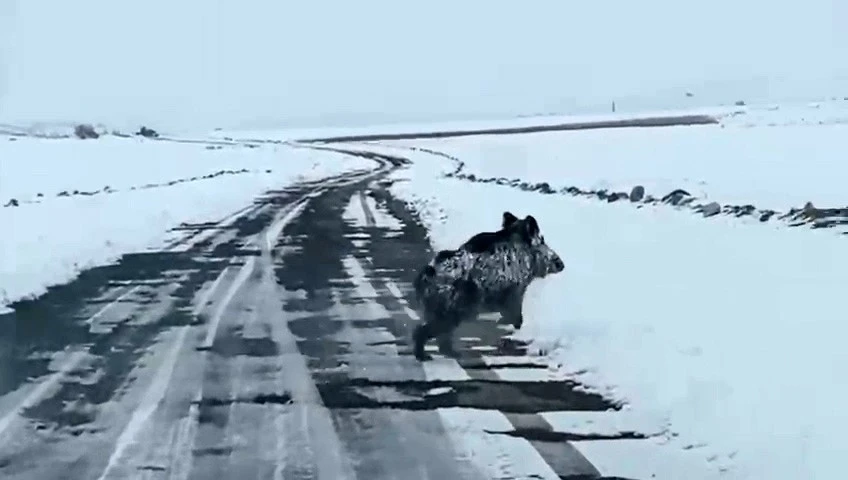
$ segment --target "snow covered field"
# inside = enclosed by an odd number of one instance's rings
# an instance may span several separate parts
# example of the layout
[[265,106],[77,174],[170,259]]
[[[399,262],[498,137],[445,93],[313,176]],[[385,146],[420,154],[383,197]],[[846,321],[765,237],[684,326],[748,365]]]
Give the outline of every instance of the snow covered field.
[[[351,169],[372,167],[373,163],[363,159],[277,145],[259,147],[231,146],[209,149],[204,145],[106,137],[96,140],[49,140],[23,137],[14,142],[0,136],[0,224],[4,233],[0,238],[0,305],[28,296],[43,293],[47,286],[69,281],[82,269],[111,262],[124,253],[160,246],[175,235],[167,230],[182,223],[217,221],[250,204],[253,198],[270,188],[280,188],[299,179],[314,179]],[[5,207],[13,198],[19,205]]]
[[[662,434],[645,441],[578,442],[577,447],[603,471],[638,478],[682,479],[838,478],[845,449],[840,435],[848,428],[848,415],[837,404],[848,392],[841,370],[848,357],[841,345],[846,330],[842,321],[841,292],[848,266],[843,237],[834,231],[778,228],[752,220],[723,216],[707,219],[664,205],[644,205],[520,191],[514,188],[441,177],[457,167],[451,159],[409,146],[447,153],[465,162],[465,172],[551,184],[628,191],[638,183],[658,197],[678,188],[724,203],[749,203],[782,211],[810,200],[823,208],[848,204],[840,193],[838,152],[844,149],[846,106],[836,102],[818,106],[745,107],[714,126],[603,130],[369,143],[346,147],[403,154],[415,161],[411,169],[396,173],[393,191],[421,211],[435,248],[453,248],[474,233],[497,228],[502,210],[537,216],[547,240],[566,260],[566,272],[532,286],[525,302],[526,326],[517,335],[532,340],[535,349],[553,357],[564,373],[628,405],[628,410],[615,418]],[[248,204],[255,195],[299,178],[310,178],[371,164],[363,160],[268,143],[253,149],[241,144],[209,149],[204,145],[103,137],[97,141],[25,139],[0,142],[0,202],[18,199],[19,207],[0,208],[0,224],[12,226],[0,240],[0,289],[8,300],[40,292],[48,285],[69,280],[82,268],[109,262],[125,252],[158,246],[174,236],[168,229],[182,222],[215,221]],[[214,136],[271,140],[355,133],[327,129],[307,132],[216,132]],[[549,421],[592,432],[613,428],[598,417],[576,415]],[[424,130],[445,129],[463,125],[431,125]]]
[[[844,371],[848,356],[842,342],[846,334],[843,294],[848,263],[844,237],[827,230],[776,228],[753,221],[723,216],[707,219],[664,205],[636,208],[628,202],[607,203],[595,199],[525,192],[505,186],[438,177],[455,168],[450,160],[422,152],[406,151],[417,162],[410,171],[399,173],[393,191],[416,206],[430,229],[434,248],[453,248],[478,231],[497,229],[502,210],[537,216],[546,239],[566,260],[566,272],[532,286],[525,301],[525,326],[517,336],[532,339],[536,349],[555,357],[564,371],[591,386],[629,404],[629,414],[651,419],[655,429],[666,425],[668,434],[645,442],[655,450],[650,456],[645,443],[578,442],[578,448],[603,470],[637,478],[689,478],[778,479],[837,478],[842,475],[848,414],[838,401],[848,394]],[[421,146],[449,152],[468,162],[469,171],[552,182],[606,182],[628,188],[638,182],[663,195],[687,179],[709,179],[704,189],[714,197],[727,196],[788,207],[804,199],[845,206],[848,198],[837,189],[843,168],[835,161],[845,145],[845,127],[739,128],[728,126],[560,133],[395,142],[383,145]]]

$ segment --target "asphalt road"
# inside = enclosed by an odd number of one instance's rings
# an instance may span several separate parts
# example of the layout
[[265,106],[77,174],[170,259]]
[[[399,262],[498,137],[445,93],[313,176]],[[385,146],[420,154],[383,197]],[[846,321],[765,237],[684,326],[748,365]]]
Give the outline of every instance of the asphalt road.
[[[526,347],[505,337],[510,329],[489,318],[461,327],[458,344],[464,355],[459,361],[439,357],[422,365],[412,357],[408,340],[417,319],[410,293],[412,275],[431,255],[424,229],[410,210],[384,190],[383,176],[401,163],[398,159],[374,157],[381,167],[273,191],[218,223],[185,226],[185,237],[164,249],[125,255],[117,264],[84,271],[73,283],[52,289],[39,299],[14,305],[14,313],[0,317],[0,477],[4,479],[390,479],[601,478],[597,470],[570,444],[568,435],[554,430],[538,412],[567,410],[600,411],[617,408],[569,381],[545,378],[546,364],[526,353]],[[510,367],[509,379],[501,376],[502,367]]]

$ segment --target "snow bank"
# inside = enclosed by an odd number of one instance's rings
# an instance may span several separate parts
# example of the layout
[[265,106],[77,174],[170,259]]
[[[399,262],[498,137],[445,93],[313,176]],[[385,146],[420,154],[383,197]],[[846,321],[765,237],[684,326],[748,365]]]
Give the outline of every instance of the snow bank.
[[69,281],[82,269],[111,262],[124,253],[160,246],[172,236],[167,231],[183,222],[216,221],[250,203],[254,197],[266,190],[280,187],[301,179],[314,179],[356,168],[370,168],[374,163],[364,159],[284,146],[265,146],[253,149],[238,145],[209,150],[204,146],[105,137],[98,140],[50,140],[22,138],[14,142],[0,141],[0,201],[4,205],[13,198],[19,201],[19,206],[0,207],[0,294],[0,304],[43,292],[47,286]]
[[[776,230],[732,218],[717,217],[708,222],[684,212],[660,206],[635,209],[631,205],[564,196],[546,196],[495,185],[436,178],[438,170],[450,170],[449,161],[430,156],[399,175],[391,190],[418,208],[431,233],[434,248],[452,248],[479,231],[497,229],[502,211],[536,215],[548,242],[566,261],[565,273],[532,285],[524,304],[526,325],[519,335],[533,339],[535,347],[552,355],[576,380],[629,403],[631,412],[668,421],[670,434],[647,455],[644,442],[587,442],[576,446],[608,474],[637,478],[679,479],[684,478],[764,479],[835,478],[842,474],[848,414],[838,401],[848,393],[842,367],[848,360],[843,340],[846,334],[843,299],[848,261],[843,239],[826,231]],[[504,162],[536,147],[539,135],[495,140],[476,147],[487,152],[485,166],[502,171],[514,168]],[[643,180],[663,175],[669,163],[643,165]],[[538,162],[527,173],[541,175],[550,162]],[[659,145],[654,131],[639,133]],[[671,462],[682,455],[697,462]],[[584,170],[588,174],[591,159],[587,155]],[[602,162],[594,172],[607,172]],[[694,135],[705,135],[701,129],[692,129]]]
[[[22,137],[14,141],[0,141],[0,160],[2,167],[2,183],[0,187],[0,201],[16,198],[22,201],[34,199],[39,192],[49,199],[62,191],[92,191],[108,186],[118,190],[212,173],[225,169],[260,171],[275,167],[286,169],[303,169],[306,158],[300,149],[294,154],[290,147],[274,145],[252,149],[243,145],[229,146],[175,143],[134,138],[105,136],[99,139],[83,141],[75,139],[48,140]],[[316,157],[315,164],[320,165]]]
[[736,205],[752,204],[759,209],[770,209],[782,212],[801,207],[809,200],[817,207],[834,208],[848,206],[844,179],[848,171],[842,155],[848,148],[848,124],[830,123],[813,127],[790,121],[804,119],[800,113],[758,111],[746,122],[744,114],[728,120],[723,124],[692,127],[632,128],[543,133],[430,140],[412,140],[398,143],[429,148],[455,156],[467,164],[464,172],[483,177],[519,178],[531,182],[549,182],[554,189],[573,186],[583,189],[602,189],[628,193],[636,185],[643,185],[648,193],[659,198],[680,187],[703,200]]

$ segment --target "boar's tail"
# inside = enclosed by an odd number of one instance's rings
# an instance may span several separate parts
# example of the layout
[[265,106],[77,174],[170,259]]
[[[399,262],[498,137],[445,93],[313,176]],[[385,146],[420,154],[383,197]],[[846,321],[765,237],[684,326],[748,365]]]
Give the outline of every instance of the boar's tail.
[[432,279],[436,274],[435,266],[436,266],[451,258],[456,254],[456,250],[440,250],[431,262],[431,263],[421,269],[413,282],[413,286],[417,294],[420,296],[430,283]]

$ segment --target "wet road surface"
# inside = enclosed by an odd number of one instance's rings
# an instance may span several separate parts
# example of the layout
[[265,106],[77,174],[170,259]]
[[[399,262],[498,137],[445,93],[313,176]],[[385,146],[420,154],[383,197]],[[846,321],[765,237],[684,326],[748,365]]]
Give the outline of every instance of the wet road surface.
[[527,355],[526,346],[509,338],[511,328],[491,318],[461,326],[456,342],[463,358],[419,363],[411,355],[409,338],[418,318],[412,303],[410,280],[432,254],[423,228],[405,204],[388,195],[382,177],[402,161],[370,155],[382,165],[377,170],[352,173],[274,191],[219,222],[182,227],[184,236],[164,249],[125,255],[116,264],[87,270],[69,285],[52,288],[42,298],[13,305],[14,313],[0,317],[0,479],[375,479],[605,478],[572,445],[573,440],[595,440],[557,431],[540,412],[617,410],[618,406],[566,379],[556,378],[541,358]]

